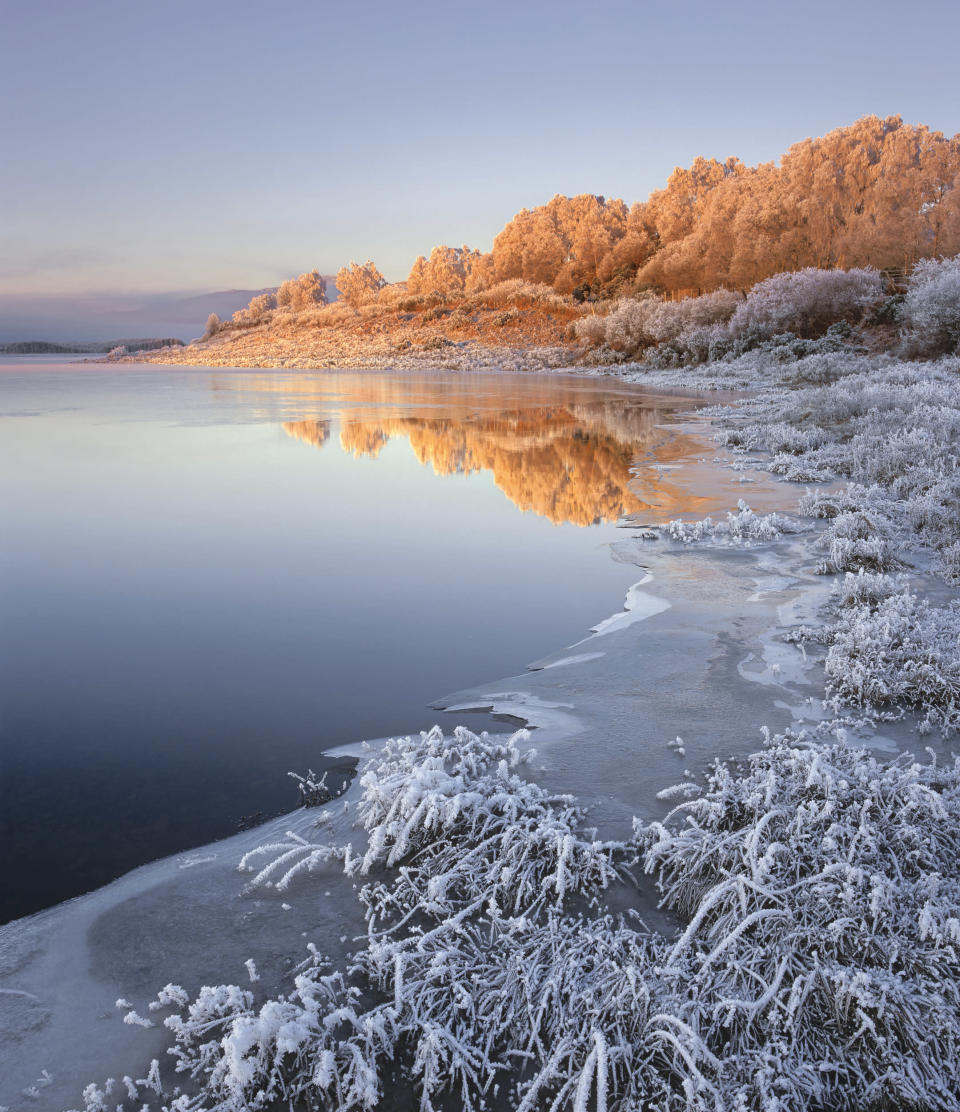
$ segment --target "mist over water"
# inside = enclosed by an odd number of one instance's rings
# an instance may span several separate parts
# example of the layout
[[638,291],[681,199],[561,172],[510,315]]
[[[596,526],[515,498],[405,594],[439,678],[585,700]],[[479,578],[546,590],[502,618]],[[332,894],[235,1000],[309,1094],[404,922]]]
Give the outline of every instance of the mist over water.
[[607,545],[625,535],[614,524],[623,513],[709,511],[715,506],[652,467],[707,449],[663,427],[672,408],[690,403],[569,376],[271,372],[89,366],[7,359],[0,366],[0,488],[4,525],[0,549],[0,828],[7,864],[0,919],[10,919],[88,890],[139,864],[232,833],[245,818],[291,809],[297,792],[286,771],[325,768],[323,750],[348,742],[428,728],[443,717],[428,704],[455,689],[520,672],[534,659],[580,639],[594,623],[620,608],[638,569],[612,560]]

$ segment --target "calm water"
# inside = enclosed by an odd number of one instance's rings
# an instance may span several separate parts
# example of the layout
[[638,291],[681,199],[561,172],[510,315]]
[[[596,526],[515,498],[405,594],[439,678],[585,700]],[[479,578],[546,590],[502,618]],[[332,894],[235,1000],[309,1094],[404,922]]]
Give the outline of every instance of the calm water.
[[662,429],[676,400],[646,396],[619,385],[560,376],[274,372],[84,366],[6,359],[0,366],[0,824],[6,869],[0,899],[2,921],[90,889],[145,861],[234,832],[245,816],[291,809],[297,796],[286,771],[324,768],[323,749],[359,739],[420,730],[443,718],[427,704],[456,688],[506,676],[583,636],[591,624],[618,609],[637,572],[608,555],[618,516],[655,504],[662,514],[702,508],[702,500],[646,467],[640,480],[630,477],[635,463],[680,460],[704,447]]

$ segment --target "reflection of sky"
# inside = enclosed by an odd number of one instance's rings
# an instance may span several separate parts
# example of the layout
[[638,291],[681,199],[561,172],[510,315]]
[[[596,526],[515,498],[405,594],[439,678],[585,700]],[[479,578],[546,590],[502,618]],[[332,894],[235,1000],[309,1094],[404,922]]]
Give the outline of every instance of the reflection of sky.
[[[286,808],[295,800],[285,772],[313,765],[324,746],[431,726],[438,716],[426,704],[458,688],[520,672],[528,662],[581,638],[593,623],[618,609],[638,571],[609,559],[604,545],[625,535],[611,525],[588,528],[553,523],[540,512],[519,512],[488,468],[442,476],[418,460],[404,435],[387,441],[377,456],[355,456],[340,445],[340,411],[364,412],[375,425],[428,420],[430,429],[487,428],[507,397],[512,415],[541,412],[551,390],[559,411],[592,414],[593,430],[650,427],[649,410],[621,387],[569,379],[447,376],[413,377],[300,375],[268,379],[271,389],[251,389],[252,376],[156,370],[141,373],[90,367],[66,374],[37,364],[26,374],[0,368],[0,494],[4,523],[0,556],[0,835],[33,869],[37,905],[64,893],[56,884],[64,860],[92,885],[138,862],[221,835],[243,814]],[[304,415],[334,423],[321,450],[286,433],[280,421]],[[495,423],[501,453],[509,447],[510,421]],[[533,453],[539,441],[528,422],[523,440]]]

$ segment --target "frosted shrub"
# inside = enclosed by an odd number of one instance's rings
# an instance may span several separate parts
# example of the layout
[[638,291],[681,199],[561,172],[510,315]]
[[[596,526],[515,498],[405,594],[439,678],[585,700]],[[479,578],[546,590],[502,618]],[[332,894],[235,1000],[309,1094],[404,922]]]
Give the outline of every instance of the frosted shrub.
[[754,330],[767,337],[780,333],[791,332],[800,337],[814,337],[823,334],[831,324],[841,321],[856,323],[862,318],[866,310],[883,296],[883,282],[878,272],[870,269],[830,270],[808,269],[777,275],[754,286],[733,314],[730,323],[730,331],[735,337]]
[[632,357],[652,345],[692,336],[694,343],[707,346],[724,333],[718,327],[730,318],[740,300],[740,296],[728,290],[719,290],[702,296],[673,302],[648,294],[641,297],[621,300],[606,318],[589,317],[577,323],[577,334],[581,341],[593,346],[605,344],[613,351]]
[[594,346],[604,345],[611,351],[626,357],[634,356],[657,341],[658,331],[657,318],[665,303],[655,295],[647,294],[639,298],[622,299],[606,317],[590,316],[576,323],[577,336],[581,341]]
[[568,308],[568,302],[547,285],[526,281],[520,278],[513,278],[499,282],[484,289],[474,292],[470,300],[479,307],[504,309],[512,307],[519,308],[527,308],[539,305],[549,308]]
[[656,341],[651,328],[657,310],[661,303],[658,298],[649,297],[639,300],[629,299],[619,302],[614,310],[606,319],[605,343],[613,350],[629,355],[634,354]]
[[910,278],[907,292],[900,310],[905,351],[912,355],[935,356],[959,350],[960,344],[960,255],[953,258],[940,260],[930,259],[920,260],[915,266]]
[[581,341],[594,346],[604,345],[611,351],[624,356],[634,356],[655,341],[651,326],[657,310],[662,303],[659,298],[649,294],[641,299],[622,299],[606,317],[590,316],[576,322],[577,336]]
[[722,358],[729,351],[729,342],[725,326],[719,324],[683,332],[674,341],[662,342],[645,356],[645,363],[652,367],[659,368],[693,366]]
[[591,347],[597,347],[606,342],[606,318],[592,314],[573,322],[575,336],[583,343]]
[[800,339],[791,332],[780,333],[767,337],[759,328],[751,328],[746,333],[733,334],[728,326],[720,324],[681,333],[674,339],[661,342],[644,356],[644,365],[657,369],[695,366],[703,363],[721,361],[732,362],[751,352],[761,358],[755,361],[755,365],[768,367],[797,361],[816,355],[839,352],[849,349],[850,326],[843,321],[829,327],[824,335],[816,339]]
[[721,289],[699,296],[661,302],[652,321],[652,334],[657,342],[675,339],[686,334],[703,330],[729,321],[742,300],[742,295],[725,289]]

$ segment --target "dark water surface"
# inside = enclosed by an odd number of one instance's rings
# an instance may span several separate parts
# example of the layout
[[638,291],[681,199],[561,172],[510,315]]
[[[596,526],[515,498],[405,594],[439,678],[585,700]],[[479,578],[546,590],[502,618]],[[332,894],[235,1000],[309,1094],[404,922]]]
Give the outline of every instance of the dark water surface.
[[427,705],[451,690],[508,675],[585,635],[590,625],[618,609],[638,570],[610,559],[618,516],[654,505],[656,517],[703,508],[701,500],[647,466],[638,480],[630,475],[637,461],[669,463],[709,449],[663,428],[671,409],[689,402],[647,395],[615,383],[556,376],[240,371],[92,366],[0,360],[0,828],[6,869],[0,896],[0,922],[88,890],[143,862],[233,833],[244,816],[288,810],[297,802],[287,771],[324,767],[323,750],[346,742],[427,728],[443,717]]

